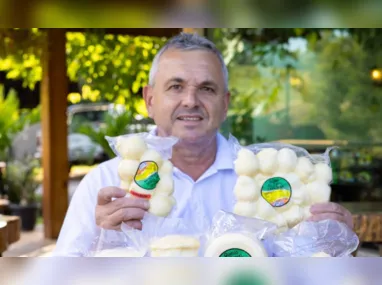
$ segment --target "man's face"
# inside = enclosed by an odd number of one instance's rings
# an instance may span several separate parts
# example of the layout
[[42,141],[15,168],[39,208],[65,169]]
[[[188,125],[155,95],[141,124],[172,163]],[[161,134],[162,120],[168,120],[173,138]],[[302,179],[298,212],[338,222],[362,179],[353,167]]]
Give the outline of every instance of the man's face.
[[218,57],[211,52],[201,50],[189,51],[183,51],[174,49],[170,49],[163,53],[160,59],[157,72],[154,79],[154,86],[147,86],[144,90],[144,97],[150,118],[153,118],[158,128],[158,134],[164,136],[172,135],[191,143],[210,138],[214,135],[226,117],[230,95],[225,89],[223,73],[221,67]]

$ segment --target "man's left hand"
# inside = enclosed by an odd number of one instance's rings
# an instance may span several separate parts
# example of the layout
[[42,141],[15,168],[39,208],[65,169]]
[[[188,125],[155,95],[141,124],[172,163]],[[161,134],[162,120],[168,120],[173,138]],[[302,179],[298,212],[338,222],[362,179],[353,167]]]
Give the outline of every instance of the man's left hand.
[[353,229],[353,220],[352,215],[347,209],[340,205],[336,203],[330,202],[326,203],[321,203],[312,205],[310,209],[312,216],[307,220],[310,221],[319,221],[329,219],[336,220],[344,223],[352,229]]

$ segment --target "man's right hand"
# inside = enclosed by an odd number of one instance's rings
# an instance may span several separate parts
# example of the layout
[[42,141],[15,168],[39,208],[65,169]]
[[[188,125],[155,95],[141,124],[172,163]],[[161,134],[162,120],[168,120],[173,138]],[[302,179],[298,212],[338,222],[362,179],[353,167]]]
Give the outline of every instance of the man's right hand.
[[[122,222],[124,222],[131,227],[138,229],[142,229],[142,225],[141,221],[149,207],[148,200],[136,198],[126,198],[126,191],[117,187],[106,187],[99,190],[97,204],[95,212],[96,218],[96,224],[102,228],[106,229],[119,230]],[[113,202],[112,198],[117,198]]]

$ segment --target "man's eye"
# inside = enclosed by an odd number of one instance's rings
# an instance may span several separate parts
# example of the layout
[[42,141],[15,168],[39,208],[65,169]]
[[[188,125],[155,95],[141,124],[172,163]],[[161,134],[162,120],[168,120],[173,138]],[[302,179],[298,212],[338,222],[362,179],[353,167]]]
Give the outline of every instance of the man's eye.
[[203,91],[213,93],[214,91],[214,89],[210,87],[205,86],[200,89]]
[[182,86],[180,85],[173,85],[169,87],[171,88],[169,89],[177,90],[181,90]]

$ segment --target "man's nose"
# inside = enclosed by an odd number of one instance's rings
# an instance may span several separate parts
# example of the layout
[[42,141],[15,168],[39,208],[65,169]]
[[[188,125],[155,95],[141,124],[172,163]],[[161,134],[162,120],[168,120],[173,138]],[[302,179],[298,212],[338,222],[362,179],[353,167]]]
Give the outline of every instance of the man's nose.
[[185,107],[189,108],[193,108],[199,106],[199,101],[197,92],[194,88],[190,88],[185,93],[183,97],[182,104]]

